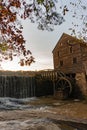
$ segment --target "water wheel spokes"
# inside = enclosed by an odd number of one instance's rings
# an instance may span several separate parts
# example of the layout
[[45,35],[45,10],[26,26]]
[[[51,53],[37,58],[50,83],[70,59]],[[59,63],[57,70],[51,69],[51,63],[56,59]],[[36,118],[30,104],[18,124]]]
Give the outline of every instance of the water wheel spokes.
[[66,76],[63,72],[59,71],[57,73],[58,77],[66,77]]
[[70,80],[64,77],[62,77],[60,78],[59,79],[56,84],[56,91],[60,90],[65,91],[63,90],[68,90],[69,94],[72,92],[72,86],[70,81],[68,81]]

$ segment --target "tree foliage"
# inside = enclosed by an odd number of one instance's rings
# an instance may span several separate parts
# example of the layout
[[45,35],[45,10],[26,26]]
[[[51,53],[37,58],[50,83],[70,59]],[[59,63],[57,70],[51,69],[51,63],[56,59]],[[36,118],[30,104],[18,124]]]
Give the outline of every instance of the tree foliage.
[[72,13],[72,27],[70,28],[72,36],[73,35],[74,35],[80,39],[86,42],[87,42],[87,1],[86,0],[82,1],[83,0],[76,0],[78,1],[70,2],[69,7],[71,8],[69,9]]
[[[38,28],[38,29],[52,31],[53,29],[53,25],[59,25],[63,23],[64,21],[64,16],[65,16],[67,12],[72,11],[72,17],[77,17],[77,9],[81,9],[81,11],[85,10],[87,9],[85,5],[82,4],[82,0],[78,0],[74,2],[71,2],[71,0],[70,1],[70,5],[64,4],[65,5],[60,4],[60,6],[59,6],[62,11],[62,13],[60,13],[56,7],[56,0],[0,0],[0,31],[1,39],[0,50],[1,56],[0,54],[1,59],[0,60],[5,59],[5,60],[9,59],[12,60],[14,56],[18,56],[21,55],[22,57],[20,60],[20,64],[21,66],[26,65],[30,65],[33,61],[34,63],[34,58],[32,55],[31,51],[26,49],[26,42],[22,34],[22,30],[23,28],[20,21],[21,19],[25,19],[24,20],[28,18],[32,23],[37,22]],[[86,32],[87,32],[87,14],[83,15],[83,11],[78,18],[79,18],[82,20],[83,24],[82,33],[80,30],[79,35],[81,35]],[[76,26],[73,22],[73,28],[71,28],[72,33],[75,34],[75,30],[74,28],[78,27],[78,23]],[[61,1],[63,0],[58,0],[58,2]],[[72,10],[71,8],[72,5]],[[84,38],[85,40],[85,37]]]
[[[51,30],[53,29],[49,26],[52,25],[54,25],[61,24],[64,20],[62,16],[60,14],[56,13],[55,8],[55,4],[53,0],[17,0],[0,0],[0,32],[2,39],[0,50],[2,52],[1,59],[8,59],[12,60],[14,56],[18,55],[16,56],[22,55],[23,57],[20,61],[20,65],[30,65],[33,61],[34,63],[34,59],[30,50],[27,50],[25,46],[26,41],[25,41],[23,36],[22,34],[22,30],[23,28],[19,20],[19,19],[23,19],[25,20],[27,18],[33,22],[37,21],[38,25],[38,29],[42,29],[42,30],[46,29]],[[3,51],[4,46],[3,42],[5,42],[6,46],[6,47]],[[3,49],[2,47],[3,45]]]

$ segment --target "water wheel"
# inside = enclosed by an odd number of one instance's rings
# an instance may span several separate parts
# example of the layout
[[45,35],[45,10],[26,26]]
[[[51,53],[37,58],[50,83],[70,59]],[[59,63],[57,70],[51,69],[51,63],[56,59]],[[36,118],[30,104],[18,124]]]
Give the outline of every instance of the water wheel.
[[57,74],[58,77],[66,77],[66,76],[62,71],[58,71]]
[[55,87],[56,90],[54,91],[61,91],[68,95],[70,95],[72,91],[72,85],[69,79],[64,77],[60,77],[58,81],[56,83],[56,89]]

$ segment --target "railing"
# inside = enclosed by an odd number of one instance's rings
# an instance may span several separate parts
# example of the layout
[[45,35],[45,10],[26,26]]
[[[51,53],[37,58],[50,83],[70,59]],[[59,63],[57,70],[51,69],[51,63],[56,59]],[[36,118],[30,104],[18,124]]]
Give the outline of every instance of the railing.
[[37,75],[39,75],[43,78],[45,78],[43,79],[47,78],[53,81],[59,79],[61,77],[66,77],[66,75],[62,72],[54,70],[49,70],[51,71],[48,70],[46,71],[41,71],[37,72]]

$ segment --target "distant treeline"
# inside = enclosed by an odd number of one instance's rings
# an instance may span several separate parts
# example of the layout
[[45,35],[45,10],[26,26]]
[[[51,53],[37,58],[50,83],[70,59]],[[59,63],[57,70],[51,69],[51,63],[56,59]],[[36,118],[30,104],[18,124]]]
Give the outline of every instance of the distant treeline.
[[0,76],[35,76],[35,75],[37,71],[5,71],[1,70],[0,72]]
[[39,75],[41,72],[52,71],[54,70],[52,69],[43,69],[45,70],[33,71],[20,71],[22,70],[18,71],[11,71],[5,70],[7,71],[3,70],[0,70],[0,76],[30,76],[28,77],[33,76],[34,76],[38,73]]

